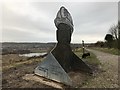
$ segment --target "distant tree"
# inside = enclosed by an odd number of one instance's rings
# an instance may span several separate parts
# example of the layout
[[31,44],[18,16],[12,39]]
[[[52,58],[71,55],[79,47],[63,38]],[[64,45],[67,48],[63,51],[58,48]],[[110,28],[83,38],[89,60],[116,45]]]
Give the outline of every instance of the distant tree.
[[114,39],[118,41],[118,34],[119,36],[118,32],[118,28],[119,24],[117,25],[112,25],[109,30],[109,32],[114,38]]
[[105,40],[109,42],[112,41],[113,41],[113,36],[110,34],[106,34],[105,39]]
[[102,41],[97,41],[95,44],[95,46],[102,47],[104,46],[104,42]]
[[110,34],[106,34],[105,39],[109,48],[113,47],[112,46],[113,40],[113,36]]
[[112,43],[114,43],[114,47],[119,49],[120,51],[120,22],[119,20],[117,25],[110,26],[112,27],[109,29],[109,33],[112,34],[114,38],[114,42]]
[[120,51],[120,21],[118,21],[118,48]]

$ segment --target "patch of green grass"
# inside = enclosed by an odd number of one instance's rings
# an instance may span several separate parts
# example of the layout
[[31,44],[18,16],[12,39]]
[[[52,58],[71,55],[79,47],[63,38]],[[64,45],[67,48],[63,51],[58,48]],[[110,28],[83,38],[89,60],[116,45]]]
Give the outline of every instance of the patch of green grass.
[[98,48],[93,48],[93,49],[105,52],[106,53],[108,53],[116,55],[120,55],[120,50],[113,48],[102,48],[96,47]]
[[[88,56],[84,59],[81,59],[84,61],[91,65],[92,65],[96,66],[100,64],[100,62],[97,58],[96,55],[91,52],[90,52],[86,50],[85,51],[85,52],[89,52],[90,54],[90,56]],[[83,51],[82,48],[80,48],[77,50],[73,52],[80,58],[82,58]]]
[[97,59],[96,55],[91,52],[90,51],[90,56],[89,56],[84,60],[87,62],[91,65],[96,65],[97,67],[100,63],[101,62]]
[[82,56],[83,52],[82,48],[78,48],[80,49],[76,49],[75,51],[73,51],[80,59]]
[[[90,65],[93,70],[99,66],[100,65],[101,65],[100,61],[98,59],[94,53],[93,55],[93,53],[86,50],[85,51],[85,52],[89,52],[90,54],[90,56],[89,56],[84,59],[82,59],[83,51],[83,50],[84,49],[80,48],[75,51],[74,52],[78,57],[84,61],[89,65]],[[84,76],[86,77],[86,80],[82,83],[83,84],[77,87],[81,87],[80,88],[84,86],[88,86],[89,84],[90,82],[91,84],[91,78],[92,80],[93,76],[89,75]]]

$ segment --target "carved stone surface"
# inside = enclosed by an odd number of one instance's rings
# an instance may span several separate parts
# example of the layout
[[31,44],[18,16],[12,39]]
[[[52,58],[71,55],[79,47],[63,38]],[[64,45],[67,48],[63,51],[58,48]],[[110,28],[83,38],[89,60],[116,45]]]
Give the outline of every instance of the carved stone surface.
[[69,76],[68,76],[66,72],[68,72],[76,70],[80,70],[90,73],[92,73],[92,69],[84,62],[72,52],[70,45],[72,33],[73,31],[73,26],[72,19],[69,12],[63,7],[61,7],[59,11],[55,20],[55,24],[57,28],[56,35],[57,40],[58,42],[52,51],[48,55],[45,60],[42,61],[35,70],[35,74],[45,77],[49,79],[55,80],[56,81],[61,82],[68,85],[73,85],[70,83],[72,83]]
[[70,14],[66,8],[62,6],[58,12],[56,17],[54,21],[56,27],[58,28],[59,24],[63,23],[68,25],[71,29],[71,32],[73,32],[73,22],[72,18]]

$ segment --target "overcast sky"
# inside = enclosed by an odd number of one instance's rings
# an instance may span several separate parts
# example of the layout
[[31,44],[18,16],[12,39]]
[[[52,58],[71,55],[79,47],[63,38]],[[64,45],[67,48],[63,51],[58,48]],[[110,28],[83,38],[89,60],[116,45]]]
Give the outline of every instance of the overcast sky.
[[3,4],[2,11],[2,20],[3,20],[2,24],[3,28],[2,35],[2,39],[1,41],[5,42],[9,41],[14,42],[56,42],[56,28],[54,22],[54,20],[58,11],[62,5],[63,6],[67,8],[67,9],[70,13],[72,17],[74,26],[74,30],[72,36],[72,43],[81,43],[83,39],[86,43],[93,43],[99,40],[99,41],[103,41],[105,36],[109,29],[111,25],[116,24],[117,24],[118,18],[118,3],[116,2],[8,2],[7,4],[7,2]]

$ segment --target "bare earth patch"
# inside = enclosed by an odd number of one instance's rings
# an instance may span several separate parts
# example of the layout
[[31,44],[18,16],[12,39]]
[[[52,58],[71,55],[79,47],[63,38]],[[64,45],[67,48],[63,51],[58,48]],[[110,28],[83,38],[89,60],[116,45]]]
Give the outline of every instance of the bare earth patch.
[[[3,70],[2,75],[2,88],[53,88],[51,87],[38,82],[34,82],[29,80],[23,80],[25,79],[21,78],[27,74],[31,74],[33,73],[36,66],[37,66],[38,62],[40,62],[41,59],[36,60],[32,59],[31,58],[30,63],[29,63],[25,61],[29,61],[27,59],[23,57],[19,57],[18,55],[14,54],[15,55],[10,55],[6,56],[8,55],[3,55],[2,59],[3,67],[6,66],[7,63],[8,67],[10,63],[9,62],[13,63],[12,62],[15,64],[15,62],[18,63],[22,62],[26,62],[24,63],[22,63],[19,65],[11,67],[8,68]],[[17,62],[16,61],[17,59]]]
[[[56,88],[54,86],[55,84],[52,83],[53,86],[49,85],[45,85],[45,83],[44,82],[40,82],[32,80],[28,80],[29,75],[32,75],[34,72],[35,67],[36,67],[41,60],[41,58],[39,59],[35,59],[27,60],[27,59],[23,57],[19,57],[19,56],[15,54],[13,55],[3,55],[2,59],[3,67],[5,67],[2,73],[2,88]],[[93,75],[95,76],[91,76],[85,73],[81,72],[72,72],[68,73],[73,82],[73,86],[77,88],[118,88],[118,57],[117,55],[113,55],[109,54],[94,50],[88,50],[94,53],[100,61],[99,70],[95,69],[98,71]],[[12,67],[10,67],[6,68],[6,66],[11,66],[12,64]],[[28,75],[27,78],[24,76]],[[56,87],[60,88],[59,86]]]

